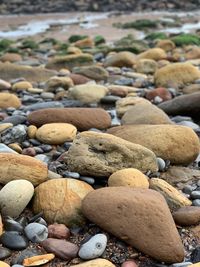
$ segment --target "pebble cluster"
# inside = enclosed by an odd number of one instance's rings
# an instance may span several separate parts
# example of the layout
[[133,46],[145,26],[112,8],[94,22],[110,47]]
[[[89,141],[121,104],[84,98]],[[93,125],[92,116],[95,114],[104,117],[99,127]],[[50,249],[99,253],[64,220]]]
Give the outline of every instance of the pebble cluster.
[[94,39],[83,36],[71,36],[65,45],[51,38],[37,43],[31,40],[12,42],[6,40],[0,42],[0,180],[0,212],[1,216],[0,231],[0,266],[56,266],[99,267],[104,266],[139,267],[162,266],[181,267],[200,265],[199,231],[200,215],[200,161],[199,157],[200,147],[199,136],[200,86],[200,48],[190,43],[192,36],[188,34],[185,38],[178,41],[169,36],[163,40],[159,37],[138,41],[138,51],[134,50],[137,43],[126,46],[123,39],[120,45],[108,46],[102,36],[98,36]]

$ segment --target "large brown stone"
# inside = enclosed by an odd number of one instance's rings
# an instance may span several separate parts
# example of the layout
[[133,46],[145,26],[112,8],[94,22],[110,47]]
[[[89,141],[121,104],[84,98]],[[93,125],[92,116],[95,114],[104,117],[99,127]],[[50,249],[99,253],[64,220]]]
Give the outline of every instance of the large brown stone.
[[195,160],[199,153],[200,147],[199,138],[191,128],[183,126],[177,125],[123,125],[125,126],[120,126],[109,129],[108,133],[112,134],[133,143],[139,144],[151,150],[155,153],[157,157],[161,157],[165,160],[170,160],[171,163],[179,165],[181,164],[185,165],[189,164]]
[[173,217],[176,223],[177,224],[183,226],[190,226],[196,224],[198,224],[200,221],[200,207],[190,206],[186,206],[188,207],[183,207],[178,210],[177,211],[173,213]]
[[7,81],[21,77],[25,78],[27,81],[32,82],[42,82],[47,80],[51,77],[55,75],[57,73],[54,71],[49,70],[39,67],[35,67],[25,66],[8,63],[0,63],[0,78]]
[[163,261],[167,263],[181,262],[184,257],[184,249],[179,235],[165,200],[161,194],[155,191],[147,189],[135,189],[127,187],[109,187],[107,188],[99,189],[88,194],[84,199],[82,203],[82,211],[87,218],[109,232],[146,254],[160,261]]
[[81,202],[84,197],[93,189],[90,185],[84,182],[69,178],[67,179],[59,178],[61,179],[55,179],[47,181],[39,185],[35,190],[35,194],[33,202],[33,209],[36,214],[42,211],[45,219],[50,223],[54,223],[55,222],[64,224],[68,226],[77,225],[84,223],[84,219],[81,213]]
[[165,59],[167,56],[166,52],[163,49],[159,48],[151,48],[153,49],[148,49],[147,51],[140,53],[137,57],[137,59],[149,59],[157,61],[160,60]]
[[29,114],[28,119],[29,123],[38,126],[38,127],[48,123],[69,123],[75,126],[78,130],[82,131],[84,130],[88,130],[91,128],[103,129],[107,129],[111,124],[111,118],[109,114],[104,110],[99,108],[62,108],[64,109],[58,108],[48,108],[50,109],[46,109],[35,111]]
[[185,85],[183,84],[191,83],[195,80],[200,78],[200,72],[197,68],[192,65],[188,63],[174,63],[165,66],[157,70],[154,75],[155,83],[158,86],[170,87],[174,87],[176,88]]
[[127,51],[123,51],[118,53],[117,53],[113,55],[107,57],[104,62],[105,67],[111,66],[120,67],[132,67],[136,61],[136,56],[132,53]]
[[142,102],[135,105],[126,112],[123,116],[121,121],[123,125],[132,124],[170,124],[172,123],[168,116],[160,109],[154,105],[153,104],[151,105],[144,103],[146,102]]
[[66,154],[64,160],[67,163],[69,170],[79,172],[80,174],[101,177],[101,176],[108,177],[114,172],[121,169],[126,168],[135,168],[141,171],[146,172],[147,170],[156,171],[157,169],[157,165],[155,156],[153,152],[139,145],[133,144],[122,139],[108,134],[102,133],[88,132],[84,132],[76,136],[72,145]]
[[179,115],[183,115],[188,116],[195,117],[199,119],[200,105],[200,92],[196,92],[191,94],[183,95],[176,97],[173,99],[160,104],[157,106],[169,115],[174,115],[172,116]]

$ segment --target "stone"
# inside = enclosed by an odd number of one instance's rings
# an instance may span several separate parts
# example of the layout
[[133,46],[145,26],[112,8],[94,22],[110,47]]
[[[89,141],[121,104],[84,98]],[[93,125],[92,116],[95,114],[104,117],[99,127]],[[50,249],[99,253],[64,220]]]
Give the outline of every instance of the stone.
[[19,108],[21,106],[21,102],[19,98],[16,95],[8,93],[0,93],[0,108],[5,109],[10,107]]
[[33,125],[30,125],[29,127],[28,125],[27,132],[29,139],[34,139],[36,137],[37,127]]
[[37,256],[43,254],[40,249],[31,247],[27,248],[20,252],[20,254],[13,258],[11,262],[13,264],[22,264],[24,260],[24,259],[34,257],[32,256]]
[[192,263],[190,262],[184,262],[186,261],[179,263],[175,263],[169,266],[172,267],[187,267],[192,265]]
[[20,223],[14,220],[10,217],[6,216],[8,217],[4,218],[4,230],[9,231],[13,231],[20,232],[22,233],[24,228]]
[[193,199],[192,205],[194,206],[198,206],[199,208],[200,204],[200,199],[195,199],[194,201]]
[[64,123],[48,123],[50,124],[45,124],[39,128],[37,130],[36,134],[36,138],[40,141],[44,143],[56,145],[62,144],[66,142],[73,141],[74,137],[75,138],[77,130],[72,124]]
[[48,235],[48,228],[45,226],[39,223],[30,223],[24,228],[24,232],[26,236],[31,242],[35,243],[39,243],[47,239]]
[[176,46],[174,42],[170,40],[166,39],[167,40],[160,40],[156,43],[156,47],[160,48],[164,50],[166,52],[172,51]]
[[122,267],[138,267],[138,265],[132,260],[128,260],[124,262],[123,262],[121,266]]
[[163,101],[171,100],[172,99],[172,95],[171,94],[166,88],[160,87],[152,90],[148,90],[145,95],[146,98],[150,101],[154,101],[157,96],[159,96],[162,100]]
[[33,111],[42,109],[53,108],[63,108],[64,106],[61,102],[57,101],[47,101],[49,102],[36,103],[31,105],[25,106],[24,111]]
[[191,255],[191,259],[192,263],[196,263],[200,262],[200,247],[198,246],[192,251]]
[[[43,212],[44,217],[47,222],[52,223],[56,222],[65,224],[69,227],[73,225],[79,225],[84,223],[84,219],[81,213],[81,202],[85,195],[87,194],[94,189],[91,186],[84,182],[69,178],[65,179],[61,178],[62,179],[56,179],[50,180],[39,185],[35,190],[35,195],[33,201],[33,209],[35,213]],[[56,193],[59,192],[59,194]]]
[[157,170],[157,166],[156,159],[154,153],[144,147],[139,145],[133,144],[122,139],[108,134],[103,133],[89,132],[84,132],[77,135],[72,145],[69,149],[64,155],[63,159],[67,164],[70,171],[76,171],[82,175],[86,175],[100,177],[106,177],[110,176],[114,172],[124,168],[128,168],[132,167],[140,170],[144,172],[148,170],[155,171]]
[[197,224],[200,222],[200,207],[190,206],[186,206],[188,207],[182,207],[173,213],[173,217],[176,223],[177,224],[181,226],[189,226]]
[[76,47],[83,48],[94,47],[94,40],[93,42],[92,38],[88,37],[83,39],[82,39],[75,42],[74,44]]
[[80,258],[85,260],[94,259],[100,257],[104,252],[106,248],[107,244],[107,236],[104,234],[97,234],[93,236],[88,240],[88,241],[82,244],[79,250],[78,255]]
[[189,49],[187,49],[185,56],[186,59],[188,60],[195,59],[199,59],[200,57],[200,48],[197,46],[193,46],[189,47]]
[[0,260],[3,260],[11,256],[11,251],[9,249],[2,247],[0,247]]
[[88,261],[78,264],[74,265],[76,267],[115,267],[115,265],[111,262],[105,259],[99,258],[100,259],[96,259]]
[[182,92],[185,94],[190,94],[198,92],[200,92],[200,84],[190,84],[192,85],[184,86],[185,87],[181,89],[181,93]]
[[13,127],[13,124],[11,123],[4,123],[0,124],[0,133],[4,132],[3,131],[8,129],[9,128]]
[[8,52],[4,54],[0,57],[0,61],[3,62],[9,62],[14,63],[12,62],[22,61],[22,56],[20,54],[14,53],[8,53]]
[[11,89],[11,84],[10,83],[5,81],[1,79],[0,80],[0,90],[7,90]]
[[22,153],[22,149],[20,145],[17,143],[12,143],[8,145],[9,147],[18,153]]
[[47,70],[48,69],[59,70],[63,68],[68,68],[66,69],[72,70],[74,67],[85,66],[93,64],[93,56],[89,54],[86,54],[82,53],[84,54],[74,55],[58,56],[51,59],[49,61],[46,65]]
[[172,210],[176,210],[182,207],[187,206],[191,206],[192,204],[192,202],[182,194],[175,188],[169,184],[165,181],[161,179],[157,178],[151,178],[149,182],[150,188],[156,191],[157,191],[163,195],[171,211]]
[[135,105],[140,103],[151,104],[151,102],[141,97],[131,97],[133,96],[129,97],[128,96],[126,97],[121,99],[116,102],[116,111],[119,118],[120,116],[120,118],[131,108]]
[[70,230],[63,224],[59,224],[55,223],[53,224],[48,226],[48,236],[49,238],[64,239],[68,239],[70,236]]
[[45,91],[50,92],[55,92],[57,88],[61,87],[62,88],[66,90],[67,90],[71,87],[75,85],[74,84],[73,80],[69,77],[60,77],[54,76],[56,77],[52,77],[46,82],[45,87]]
[[146,176],[140,171],[136,169],[132,168],[126,168],[128,169],[123,169],[115,172],[109,177],[108,181],[108,185],[111,186],[127,186],[137,188],[149,188],[149,184],[147,176]]
[[153,190],[147,189],[135,189],[127,187],[108,187],[106,188],[98,189],[90,193],[83,199],[82,206],[82,212],[87,218],[102,228],[128,243],[129,244],[140,251],[156,259],[156,260],[168,263],[181,262],[184,258],[184,249],[179,235],[170,212],[163,196],[159,193]]
[[167,54],[166,53],[163,49],[159,48],[151,48],[153,49],[149,49],[146,51],[141,53],[137,56],[137,60],[140,59],[149,59],[157,61],[162,60],[167,58]]
[[78,85],[87,83],[91,80],[90,79],[84,76],[79,74],[78,74],[73,73],[69,74],[69,76],[72,80],[74,84],[74,85]]
[[31,157],[24,155],[15,154],[11,153],[0,153],[0,183],[2,184],[6,184],[9,182],[14,180],[25,179],[32,183],[35,186],[47,180],[47,176],[48,170],[46,165],[35,159]]
[[26,130],[26,126],[21,124],[18,125],[8,129],[1,134],[1,142],[5,143],[6,144],[17,143],[23,143],[21,142],[25,141],[27,135]]
[[76,257],[78,252],[78,246],[70,242],[63,240],[51,238],[49,238],[42,242],[41,241],[41,245],[47,252],[55,254],[55,256],[64,260],[70,260]]
[[17,152],[10,148],[6,145],[2,143],[0,143],[0,152],[3,153],[13,153],[17,154]]
[[104,66],[107,67],[111,66],[118,67],[131,67],[135,64],[136,60],[136,56],[132,53],[127,51],[122,51],[124,52],[120,52],[113,55],[108,56],[105,60],[104,62]]
[[6,184],[0,191],[0,206],[1,214],[5,216],[18,217],[26,207],[27,205],[30,201],[34,193],[34,188],[32,184],[29,181],[25,180],[15,180],[17,181],[12,181]]
[[109,75],[108,71],[103,68],[103,67],[95,65],[90,65],[92,66],[78,67],[77,67],[73,69],[73,73],[80,74],[89,78],[93,80],[99,81],[103,80],[107,80],[107,79]]
[[135,124],[172,124],[172,123],[169,117],[160,109],[154,105],[153,104],[151,105],[145,103],[145,102],[141,102],[137,104],[136,104],[132,107],[126,111],[121,120],[122,125]]
[[138,59],[140,60],[136,61],[135,68],[137,72],[147,74],[154,74],[157,69],[157,64],[155,60],[149,59]]
[[99,108],[71,108],[57,109],[53,108],[55,109],[46,109],[33,112],[29,114],[27,120],[28,118],[29,123],[38,126],[36,127],[41,126],[48,123],[69,123],[73,125],[80,131],[88,130],[92,128],[103,129],[105,129],[111,126],[111,118],[108,113],[104,110]]
[[77,100],[85,104],[94,103],[98,102],[106,95],[108,91],[106,87],[101,85],[93,84],[85,84],[81,85],[78,85],[69,89],[69,97],[73,99]]
[[198,93],[194,93],[185,95],[178,96],[174,98],[173,99],[160,104],[157,106],[161,109],[166,113],[169,115],[176,116],[174,115],[192,116],[190,117],[198,118],[198,114],[200,111],[200,107],[199,103],[200,99],[200,92],[196,92]]
[[160,171],[162,172],[165,171],[166,165],[165,161],[161,158],[157,157],[157,162],[159,170]]
[[7,231],[3,233],[0,238],[1,243],[6,247],[13,250],[21,250],[25,249],[28,245],[28,241],[27,240],[21,233],[13,231]]
[[192,267],[200,267],[200,262],[198,262],[198,263],[190,265]]
[[197,68],[192,65],[188,63],[174,63],[165,66],[159,69],[155,72],[154,78],[156,86],[167,87],[172,87],[177,88],[182,86],[188,83],[191,83],[196,80],[200,78],[200,72]]
[[184,186],[184,184],[194,182],[196,183],[200,178],[200,170],[192,169],[186,167],[176,166],[170,166],[168,170],[165,172],[161,173],[161,178],[165,180],[172,185],[176,185],[178,184],[181,186],[178,188],[182,189]]
[[198,191],[193,191],[191,194],[191,198],[194,199],[200,199],[200,191],[196,190]]
[[26,90],[30,88],[32,88],[32,84],[30,82],[24,81],[20,81],[22,82],[16,82],[14,85],[13,83],[12,90],[17,92],[20,91]]
[[0,261],[0,267],[10,267],[10,265],[2,261]]
[[26,121],[26,117],[21,115],[14,115],[10,116],[6,118],[1,122],[4,123],[12,123],[14,126],[20,124],[24,123]]
[[42,82],[47,80],[51,77],[55,75],[56,73],[57,72],[53,71],[38,67],[33,67],[21,65],[14,64],[8,63],[0,63],[0,67],[1,79],[2,79],[6,81],[17,79],[20,77],[22,77],[26,79],[27,81],[32,82]]
[[199,153],[199,140],[197,136],[193,130],[188,127],[177,125],[125,125],[112,128],[107,131],[109,133],[133,143],[139,144],[151,150],[155,153],[157,157],[160,157],[165,160],[170,160],[171,164],[183,165],[187,165],[191,163],[195,160]]
[[55,258],[55,255],[51,253],[52,254],[46,254],[35,256],[28,258],[24,259],[23,264],[23,265],[28,267],[29,266],[39,266],[47,263]]

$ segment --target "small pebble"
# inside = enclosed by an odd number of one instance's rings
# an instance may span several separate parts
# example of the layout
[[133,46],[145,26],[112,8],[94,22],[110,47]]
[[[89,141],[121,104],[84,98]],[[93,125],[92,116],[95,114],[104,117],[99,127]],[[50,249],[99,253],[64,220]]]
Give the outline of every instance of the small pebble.
[[48,231],[47,227],[41,224],[37,223],[30,223],[25,227],[24,231],[28,239],[34,243],[39,243],[47,239],[48,235]]
[[6,231],[1,235],[0,239],[1,243],[6,247],[10,249],[16,250],[20,250],[24,249],[28,246],[28,242],[27,240],[21,233],[13,231]]
[[54,223],[56,224],[49,225],[48,228],[48,237],[51,238],[64,239],[68,239],[70,236],[70,231],[64,224],[60,224]]
[[166,170],[165,169],[166,165],[164,160],[162,158],[158,157],[157,158],[157,162],[159,170],[160,171],[162,172]]
[[200,199],[200,191],[193,191],[191,194],[191,198],[194,199]]
[[200,199],[195,199],[192,203],[193,206],[200,206]]
[[0,260],[3,260],[11,256],[11,251],[9,249],[2,247],[0,247]]

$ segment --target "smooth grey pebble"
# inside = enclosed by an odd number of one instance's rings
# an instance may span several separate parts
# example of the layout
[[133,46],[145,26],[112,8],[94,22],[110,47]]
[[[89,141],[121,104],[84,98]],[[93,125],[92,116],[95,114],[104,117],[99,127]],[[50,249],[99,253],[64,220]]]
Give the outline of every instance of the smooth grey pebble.
[[157,158],[157,162],[159,170],[160,171],[164,171],[166,166],[166,164],[164,160],[162,158],[158,157]]
[[39,243],[47,239],[48,235],[48,231],[47,227],[39,223],[30,223],[25,227],[24,231],[28,239],[34,243]]

